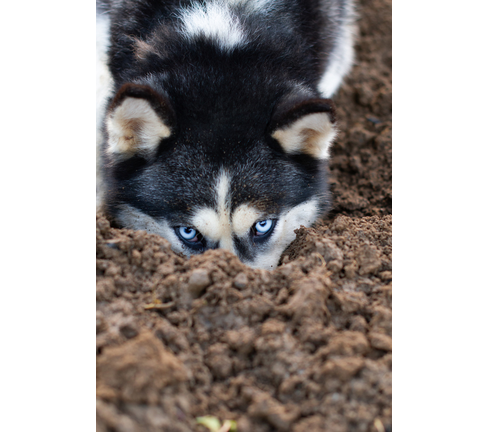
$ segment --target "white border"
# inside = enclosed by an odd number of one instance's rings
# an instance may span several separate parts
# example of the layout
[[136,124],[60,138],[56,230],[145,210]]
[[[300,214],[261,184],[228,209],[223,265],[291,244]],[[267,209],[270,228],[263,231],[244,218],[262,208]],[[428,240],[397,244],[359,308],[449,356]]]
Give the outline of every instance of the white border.
[[489,28],[487,24],[489,4],[483,2],[427,1],[418,0],[413,2],[394,2],[393,130],[394,134],[393,231],[393,300],[393,374],[394,428],[395,432],[430,431],[474,431],[487,429],[487,388],[489,381],[487,348],[488,332],[489,279],[487,275],[488,261],[488,186],[489,136],[487,132],[489,121],[489,59],[488,54]]
[[95,2],[32,1],[2,2],[0,6],[2,49],[1,83],[2,87],[2,167],[0,171],[2,188],[1,234],[1,301],[0,326],[2,338],[0,431],[51,430],[49,431],[95,431],[95,202]]

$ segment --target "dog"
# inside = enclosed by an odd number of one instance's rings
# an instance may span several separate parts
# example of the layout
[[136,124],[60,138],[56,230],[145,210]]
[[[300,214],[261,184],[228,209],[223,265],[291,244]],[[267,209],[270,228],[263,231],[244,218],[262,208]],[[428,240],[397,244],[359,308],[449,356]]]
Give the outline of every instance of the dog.
[[310,226],[330,209],[331,203],[327,175],[328,150],[337,133],[334,104],[331,99],[353,63],[354,14],[352,0],[101,0],[97,4],[97,97],[98,113],[97,126],[99,155],[98,204],[117,226],[155,233],[169,240],[174,250],[188,256],[217,248],[229,249],[251,267],[269,269],[276,267],[283,252],[295,237],[294,229]]

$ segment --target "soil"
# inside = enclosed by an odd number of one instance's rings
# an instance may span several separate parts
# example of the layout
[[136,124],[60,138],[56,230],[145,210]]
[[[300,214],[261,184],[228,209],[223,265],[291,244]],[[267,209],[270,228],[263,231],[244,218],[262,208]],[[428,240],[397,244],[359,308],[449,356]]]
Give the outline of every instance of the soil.
[[316,226],[297,230],[297,238],[283,254],[280,266],[272,272],[250,269],[227,251],[215,250],[187,259],[174,253],[165,239],[144,232],[113,228],[102,214],[97,215],[97,337],[97,432],[169,432],[208,431],[194,420],[199,416],[212,415],[222,420],[236,420],[238,432],[290,431],[295,432],[383,432],[392,430],[392,313],[391,58],[391,2],[387,0],[364,0],[359,3],[359,28],[356,65],[335,100],[342,132],[333,148],[330,166],[334,208],[328,217]]

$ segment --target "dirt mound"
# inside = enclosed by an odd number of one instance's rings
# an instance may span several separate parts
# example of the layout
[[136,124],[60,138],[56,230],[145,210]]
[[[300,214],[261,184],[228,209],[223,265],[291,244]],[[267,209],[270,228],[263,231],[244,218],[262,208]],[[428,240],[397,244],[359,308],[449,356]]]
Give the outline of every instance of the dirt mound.
[[392,312],[391,171],[391,4],[387,1],[361,1],[357,65],[336,99],[342,132],[332,151],[331,170],[335,207],[329,218],[313,228],[297,230],[297,238],[283,255],[282,265],[272,272],[249,269],[229,252],[216,250],[187,259],[174,253],[165,239],[142,232],[112,228],[102,214],[97,216],[97,431],[207,431],[195,423],[195,417],[206,415],[236,420],[239,432],[302,431],[386,431],[391,429]]

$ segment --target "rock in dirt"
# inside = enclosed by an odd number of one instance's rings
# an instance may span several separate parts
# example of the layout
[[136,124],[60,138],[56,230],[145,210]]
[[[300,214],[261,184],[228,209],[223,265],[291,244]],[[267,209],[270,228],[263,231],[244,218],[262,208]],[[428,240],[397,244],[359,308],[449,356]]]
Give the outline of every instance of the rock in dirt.
[[200,295],[203,290],[211,284],[211,280],[208,271],[204,269],[195,269],[191,274],[188,283],[188,289],[194,298],[196,298]]

